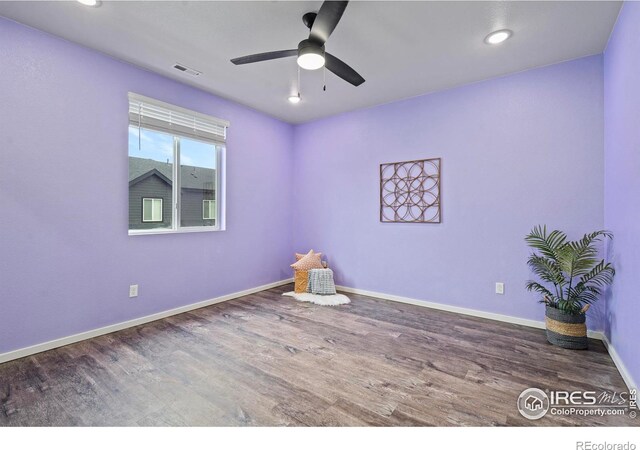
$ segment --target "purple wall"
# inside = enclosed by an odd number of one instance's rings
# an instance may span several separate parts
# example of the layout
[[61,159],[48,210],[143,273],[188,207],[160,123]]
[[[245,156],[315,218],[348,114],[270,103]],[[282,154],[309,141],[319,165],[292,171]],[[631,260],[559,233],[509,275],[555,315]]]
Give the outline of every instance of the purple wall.
[[[531,276],[525,262],[529,252],[522,238],[535,224],[544,223],[567,231],[572,238],[603,227],[603,82],[602,59],[598,55],[342,115],[294,128],[294,211],[295,248],[299,251],[312,248],[326,253],[336,273],[337,282],[346,286],[537,320],[544,319],[543,307],[524,288],[525,281]],[[379,163],[427,158],[442,157],[443,224],[383,224],[379,222]],[[599,305],[590,316],[590,328],[601,329],[604,306]],[[496,281],[506,282],[505,295],[494,294]]]
[[[0,238],[0,353],[291,277],[287,269],[291,258],[291,217],[292,127],[260,113],[115,60],[95,52],[0,18]],[[227,232],[128,237],[127,154],[128,90],[230,120],[227,159]],[[128,299],[128,285],[140,284],[140,297]]]
[[640,3],[625,2],[604,55],[605,123],[605,226],[616,234],[610,250],[617,272],[615,281],[608,302],[607,335],[637,384],[640,380],[640,347],[638,343],[638,323],[640,316],[640,304],[636,284],[640,269],[640,78]]

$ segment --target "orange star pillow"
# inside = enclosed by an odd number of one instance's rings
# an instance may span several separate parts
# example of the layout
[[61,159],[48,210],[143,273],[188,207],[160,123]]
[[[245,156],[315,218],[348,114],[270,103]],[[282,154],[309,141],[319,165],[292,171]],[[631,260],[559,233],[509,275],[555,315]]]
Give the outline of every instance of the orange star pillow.
[[295,263],[290,266],[295,270],[299,270],[306,271],[313,269],[322,269],[324,268],[321,261],[321,253],[313,253],[313,249],[310,252],[305,255]]
[[[295,253],[296,262],[297,261],[298,261],[307,255],[305,254]],[[322,253],[316,253],[317,255],[322,256]],[[310,250],[311,253],[313,253],[313,250]]]

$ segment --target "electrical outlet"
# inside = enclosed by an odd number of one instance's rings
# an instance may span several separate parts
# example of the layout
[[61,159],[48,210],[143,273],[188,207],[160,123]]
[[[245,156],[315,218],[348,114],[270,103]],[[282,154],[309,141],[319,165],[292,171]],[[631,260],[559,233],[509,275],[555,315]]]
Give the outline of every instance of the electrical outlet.
[[129,292],[129,296],[130,298],[137,297],[138,295],[138,285],[136,284],[134,285],[130,285]]
[[502,282],[496,282],[495,286],[495,290],[496,294],[504,295],[504,283]]

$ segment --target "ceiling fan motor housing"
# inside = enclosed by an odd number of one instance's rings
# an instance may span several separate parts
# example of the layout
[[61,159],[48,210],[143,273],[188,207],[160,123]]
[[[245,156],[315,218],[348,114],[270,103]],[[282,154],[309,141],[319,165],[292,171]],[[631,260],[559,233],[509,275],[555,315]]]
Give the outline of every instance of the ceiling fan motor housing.
[[306,39],[301,41],[298,45],[298,56],[301,56],[305,54],[311,53],[320,55],[324,56],[325,49],[324,45],[320,45],[316,43],[309,39]]
[[309,13],[304,14],[302,19],[304,24],[307,28],[311,29],[315,20],[317,13],[313,12],[309,12]]

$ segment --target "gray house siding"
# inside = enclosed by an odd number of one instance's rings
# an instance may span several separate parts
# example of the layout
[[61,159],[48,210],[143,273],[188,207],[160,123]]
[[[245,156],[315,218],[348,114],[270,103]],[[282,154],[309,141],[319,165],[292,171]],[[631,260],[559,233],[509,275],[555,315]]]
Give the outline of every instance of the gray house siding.
[[[171,227],[172,209],[172,187],[159,177],[155,175],[152,175],[139,182],[134,184],[129,187],[129,229],[142,229],[165,228]],[[163,198],[163,222],[142,222],[142,208],[143,198]]]
[[181,226],[187,227],[190,226],[215,226],[215,220],[203,220],[203,200],[215,200],[215,192],[212,190],[185,189],[183,187],[181,195]]

